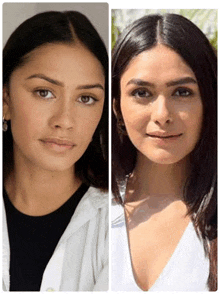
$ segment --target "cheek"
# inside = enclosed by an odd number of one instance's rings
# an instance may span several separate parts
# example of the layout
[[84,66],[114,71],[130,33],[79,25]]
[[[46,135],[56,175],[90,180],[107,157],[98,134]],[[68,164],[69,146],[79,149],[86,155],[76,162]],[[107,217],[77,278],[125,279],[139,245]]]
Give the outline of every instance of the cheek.
[[38,139],[43,134],[45,130],[46,122],[48,115],[48,110],[47,112],[40,108],[36,107],[36,105],[25,100],[25,102],[21,99],[13,99],[13,105],[11,109],[11,126],[13,138],[16,143],[20,146],[27,146],[33,143],[33,138]]
[[11,110],[12,116],[11,121],[16,120],[16,123],[29,124],[33,121],[37,124],[39,122],[43,119],[45,115],[43,107],[39,105],[39,102],[38,102],[34,99],[33,98],[29,92],[25,90],[20,86],[15,83],[14,87],[12,87],[11,92]]
[[17,108],[16,107],[16,112],[14,115],[14,119],[16,123],[17,124],[21,124],[25,127],[33,126],[34,127],[38,127],[42,124],[45,119],[45,116],[43,112],[33,108],[24,108],[20,107],[19,109]]
[[26,129],[26,130],[31,129],[33,130],[39,128],[43,123],[45,119],[45,113],[41,110],[35,107],[32,104],[22,103],[22,100],[21,103],[14,103],[14,104],[11,111],[11,123],[13,127],[17,129],[17,128]]
[[149,115],[146,109],[144,109],[138,105],[131,104],[127,103],[123,103],[123,100],[121,104],[121,109],[122,115],[128,134],[130,134],[134,132],[146,133],[146,130],[147,124],[149,120]]
[[89,141],[90,142],[95,131],[100,121],[102,115],[103,107],[101,107],[97,109],[91,112],[92,111],[85,111],[81,113],[81,115],[78,120],[78,124],[77,130],[78,128],[78,133],[79,137],[81,137],[83,142],[84,140],[85,142]]
[[201,102],[195,105],[192,110],[184,115],[183,116],[182,121],[186,122],[185,123],[186,128],[191,136],[191,139],[197,142],[199,140],[201,133],[202,126],[203,120],[203,107]]

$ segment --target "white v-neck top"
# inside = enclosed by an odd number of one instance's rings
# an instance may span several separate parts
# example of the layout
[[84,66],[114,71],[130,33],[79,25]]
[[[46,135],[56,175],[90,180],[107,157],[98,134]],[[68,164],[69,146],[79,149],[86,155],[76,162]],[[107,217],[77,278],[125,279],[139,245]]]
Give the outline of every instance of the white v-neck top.
[[[171,258],[154,284],[148,291],[209,291],[208,289],[207,282],[209,274],[209,259],[205,255],[204,248],[202,242],[197,235],[193,226],[192,222],[190,222],[179,242]],[[136,283],[133,275],[129,248],[124,209],[121,205],[116,204],[112,206],[111,254],[112,258],[111,273],[111,291],[142,291]]]

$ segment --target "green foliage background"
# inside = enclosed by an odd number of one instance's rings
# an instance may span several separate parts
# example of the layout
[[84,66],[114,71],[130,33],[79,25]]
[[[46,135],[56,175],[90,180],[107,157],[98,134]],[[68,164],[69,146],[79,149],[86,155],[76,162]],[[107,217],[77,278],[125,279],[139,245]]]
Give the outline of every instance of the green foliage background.
[[152,10],[146,9],[128,9],[130,10],[122,9],[123,10],[117,9],[112,9],[112,48],[113,48],[119,34],[124,28],[135,20],[146,14],[161,13],[159,14],[170,13],[175,13],[180,14],[191,20],[193,22],[201,29],[208,38],[213,46],[217,49],[218,30],[217,19],[217,13],[218,15],[217,9],[150,9]]

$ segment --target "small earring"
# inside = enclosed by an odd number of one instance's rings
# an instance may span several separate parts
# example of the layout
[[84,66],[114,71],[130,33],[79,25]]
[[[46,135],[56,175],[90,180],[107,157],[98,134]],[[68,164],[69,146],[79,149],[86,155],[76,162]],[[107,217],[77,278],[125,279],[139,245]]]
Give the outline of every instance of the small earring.
[[6,121],[3,117],[3,130],[5,133],[8,129],[8,125],[7,120]]

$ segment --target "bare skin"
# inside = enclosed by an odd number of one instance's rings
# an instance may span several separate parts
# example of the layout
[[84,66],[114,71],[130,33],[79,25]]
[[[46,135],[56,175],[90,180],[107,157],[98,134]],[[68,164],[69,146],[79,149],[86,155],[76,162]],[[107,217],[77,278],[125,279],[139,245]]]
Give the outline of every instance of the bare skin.
[[81,181],[74,177],[73,168],[72,171],[60,172],[50,172],[39,170],[38,168],[34,169],[20,162],[21,163],[16,164],[17,168],[8,178],[5,184],[5,188],[10,199],[14,206],[20,211],[25,214],[33,216],[40,216],[48,214],[56,210],[72,196],[75,191],[79,188]]
[[[145,172],[145,181],[143,181],[144,174],[136,169],[130,179],[127,186],[125,210],[126,219],[130,250],[134,277],[139,287],[143,290],[147,291],[152,287],[162,272],[175,250],[184,232],[190,221],[190,217],[186,215],[187,213],[187,207],[181,199],[182,195],[181,184],[184,176],[182,170],[187,169],[180,166],[186,164],[184,163],[174,166],[161,166],[153,163],[151,167],[148,161],[148,171],[150,168],[151,172]],[[164,177],[164,170],[166,170],[167,177]],[[159,185],[155,185],[155,182],[160,183]]]
[[140,54],[131,60],[121,78],[121,111],[129,138],[137,150],[137,162],[134,170],[128,182],[126,194],[125,210],[129,244],[134,277],[141,290],[149,290],[154,284],[169,261],[190,221],[190,217],[187,214],[187,208],[183,200],[183,188],[190,169],[188,158],[190,153],[194,148],[200,137],[203,115],[203,107],[196,77],[192,70],[177,53],[162,44],[158,44],[157,46]]
[[9,197],[13,205],[24,214],[35,216],[45,215],[57,209],[71,197],[81,184],[75,173],[75,164],[83,155],[91,141],[101,117],[103,108],[105,80],[101,64],[89,50],[77,41],[74,45],[58,44],[48,44],[40,47],[30,52],[24,65],[15,69],[10,78],[9,85],[5,86],[3,90],[4,103],[3,107],[5,120],[11,120],[14,152],[14,168],[4,184]]

